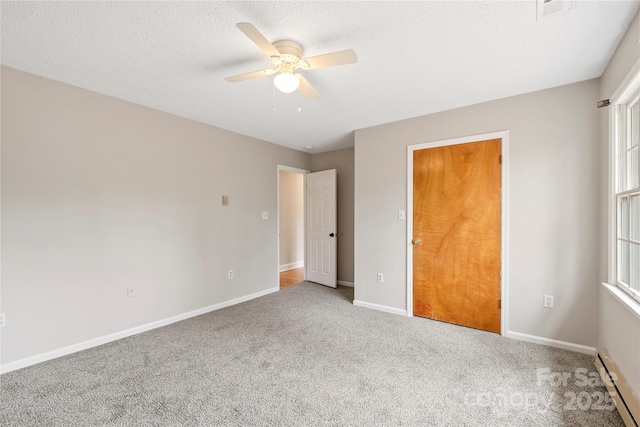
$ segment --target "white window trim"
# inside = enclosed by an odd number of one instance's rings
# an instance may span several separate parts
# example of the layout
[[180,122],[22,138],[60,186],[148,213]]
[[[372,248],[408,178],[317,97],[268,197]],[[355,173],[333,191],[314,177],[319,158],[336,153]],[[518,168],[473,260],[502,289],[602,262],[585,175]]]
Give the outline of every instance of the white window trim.
[[622,304],[631,313],[640,320],[640,304],[629,295],[629,294],[619,287],[606,283],[602,283],[602,286]]
[[636,313],[640,304],[640,298],[634,295],[625,287],[618,285],[617,274],[618,267],[617,262],[617,238],[618,234],[617,199],[616,195],[617,185],[617,143],[620,133],[620,127],[623,122],[621,105],[626,105],[632,102],[640,92],[640,58],[631,69],[610,100],[609,117],[609,161],[608,186],[608,283],[624,293],[629,298],[617,298]]

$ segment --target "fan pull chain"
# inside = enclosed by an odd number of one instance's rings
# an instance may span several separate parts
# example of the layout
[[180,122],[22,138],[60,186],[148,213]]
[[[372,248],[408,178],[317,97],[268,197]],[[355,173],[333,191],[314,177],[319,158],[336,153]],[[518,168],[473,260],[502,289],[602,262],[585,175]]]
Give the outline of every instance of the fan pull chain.
[[300,113],[302,111],[301,106],[301,98],[300,89],[298,86],[298,113]]
[[274,84],[273,86],[273,112],[277,112],[276,105],[276,89]]

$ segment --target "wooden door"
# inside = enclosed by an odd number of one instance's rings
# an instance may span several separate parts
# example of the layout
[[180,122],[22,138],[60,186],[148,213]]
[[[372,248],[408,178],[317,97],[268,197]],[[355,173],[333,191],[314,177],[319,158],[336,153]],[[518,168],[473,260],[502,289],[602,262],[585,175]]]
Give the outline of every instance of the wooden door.
[[337,190],[336,169],[325,171],[307,174],[306,178],[307,188],[306,196],[307,202],[307,222],[306,236],[307,241],[306,258],[306,280],[337,288]]
[[414,315],[493,332],[500,333],[501,233],[501,139],[490,140],[414,151],[413,206],[413,310]]

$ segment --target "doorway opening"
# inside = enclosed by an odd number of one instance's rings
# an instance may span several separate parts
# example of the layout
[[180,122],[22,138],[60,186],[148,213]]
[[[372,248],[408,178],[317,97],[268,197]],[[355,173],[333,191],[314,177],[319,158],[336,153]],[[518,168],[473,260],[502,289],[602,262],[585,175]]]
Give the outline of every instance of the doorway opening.
[[278,216],[278,266],[279,288],[283,289],[300,283],[305,280],[305,176],[310,171],[278,165]]

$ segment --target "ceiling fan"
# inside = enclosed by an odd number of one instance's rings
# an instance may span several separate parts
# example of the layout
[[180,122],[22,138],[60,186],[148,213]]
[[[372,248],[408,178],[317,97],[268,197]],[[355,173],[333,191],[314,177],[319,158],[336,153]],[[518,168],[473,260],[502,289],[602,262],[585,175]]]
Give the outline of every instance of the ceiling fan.
[[298,43],[288,40],[282,40],[271,43],[251,23],[239,23],[235,25],[264,52],[272,61],[274,68],[257,71],[226,78],[230,82],[238,82],[254,78],[270,75],[275,75],[274,86],[284,93],[290,93],[298,89],[303,96],[309,99],[317,97],[318,93],[304,77],[295,71],[299,69],[310,70],[348,64],[356,63],[358,59],[355,51],[350,49],[306,58],[302,58],[302,48]]

